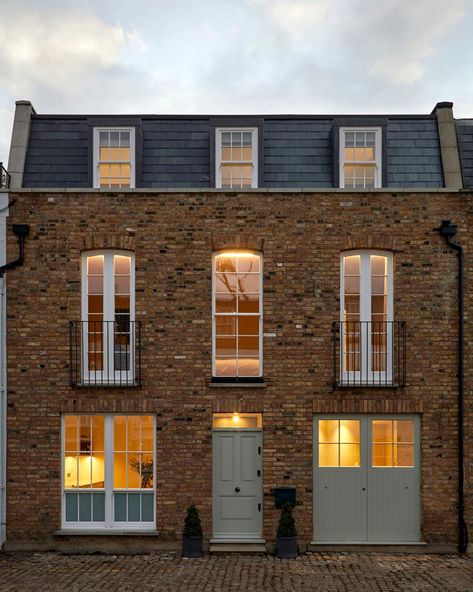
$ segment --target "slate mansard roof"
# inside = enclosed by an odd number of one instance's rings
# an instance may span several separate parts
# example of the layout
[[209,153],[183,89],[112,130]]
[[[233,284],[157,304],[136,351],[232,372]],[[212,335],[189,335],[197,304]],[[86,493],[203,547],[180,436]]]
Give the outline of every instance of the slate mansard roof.
[[[66,187],[71,188],[92,188],[93,128],[103,126],[119,126],[136,127],[136,187],[151,188],[209,188],[215,186],[215,127],[257,127],[259,148],[259,186],[267,188],[338,188],[338,128],[343,127],[382,127],[383,186],[389,188],[445,188],[438,123],[435,111],[428,115],[349,115],[345,116],[289,115],[214,116],[112,115],[42,115],[33,111],[24,167],[23,187],[36,188]],[[464,185],[473,187],[473,120],[456,120],[456,126]]]

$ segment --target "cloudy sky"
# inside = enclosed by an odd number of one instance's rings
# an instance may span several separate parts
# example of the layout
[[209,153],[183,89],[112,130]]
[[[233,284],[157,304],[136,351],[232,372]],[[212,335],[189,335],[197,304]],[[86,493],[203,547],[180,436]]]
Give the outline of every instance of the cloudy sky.
[[473,0],[275,0],[2,0],[0,14],[0,160],[7,160],[15,99],[30,99],[39,113],[387,113],[429,113],[438,100],[453,100],[456,117],[473,116]]

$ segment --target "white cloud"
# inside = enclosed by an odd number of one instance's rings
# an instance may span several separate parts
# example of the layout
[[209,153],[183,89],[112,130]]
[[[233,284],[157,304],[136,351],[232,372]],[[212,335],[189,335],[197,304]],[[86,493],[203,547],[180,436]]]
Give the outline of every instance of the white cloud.
[[464,0],[451,0],[447,3],[436,0],[389,0],[383,3],[374,4],[372,17],[368,19],[375,47],[375,55],[372,65],[371,71],[380,78],[396,85],[410,85],[420,80],[425,72],[427,60],[434,55],[443,41],[464,16],[466,7]]
[[39,5],[36,10],[32,9],[0,20],[0,54],[2,62],[2,81],[3,87],[16,95],[20,93],[35,94],[38,85],[46,85],[57,92],[68,93],[80,83],[94,78],[94,74],[118,65],[122,62],[125,50],[131,45],[139,45],[141,42],[137,31],[126,31],[121,24],[108,24],[90,12],[71,9],[64,11],[43,11]]
[[3,0],[0,24],[0,125],[0,160],[6,156],[15,99],[31,99],[38,112],[107,113],[332,113],[429,112],[437,100],[457,100],[456,112],[471,115],[473,84],[465,75],[464,64],[473,61],[471,38],[473,11],[467,0],[342,0],[206,0],[201,1],[135,0],[80,0],[80,7],[67,0]]
[[260,7],[266,14],[272,22],[278,28],[294,39],[300,38],[301,32],[315,34],[314,29],[324,24],[329,13],[330,7],[333,2],[329,0],[247,0],[248,6]]

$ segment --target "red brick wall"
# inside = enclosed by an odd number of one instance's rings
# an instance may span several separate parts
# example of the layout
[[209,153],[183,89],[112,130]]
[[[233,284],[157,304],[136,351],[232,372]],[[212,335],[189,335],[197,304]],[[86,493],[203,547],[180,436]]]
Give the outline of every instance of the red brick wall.
[[[433,229],[446,217],[459,224],[459,240],[465,245],[469,270],[467,226],[469,196],[444,193],[251,193],[247,194],[201,193],[140,193],[120,194],[23,192],[10,196],[15,200],[9,220],[9,259],[17,255],[10,223],[28,223],[31,227],[24,266],[8,273],[8,537],[10,541],[45,541],[60,527],[60,414],[66,411],[94,413],[137,411],[157,414],[157,524],[163,539],[179,539],[186,507],[193,501],[201,508],[206,536],[211,535],[211,491],[212,413],[224,409],[264,413],[264,537],[273,541],[278,514],[269,491],[277,485],[297,485],[298,505],[295,513],[301,542],[312,540],[312,436],[314,412],[422,413],[422,531],[427,542],[456,542],[457,533],[457,457],[456,256]],[[80,257],[82,249],[103,246],[133,248],[136,254],[136,318],[143,321],[143,389],[72,389],[69,385],[68,321],[80,319]],[[339,262],[342,249],[371,247],[394,250],[394,317],[407,323],[407,388],[401,389],[332,390],[331,322],[339,319]],[[224,246],[262,248],[264,259],[264,332],[278,335],[264,339],[265,388],[211,388],[211,249]],[[468,398],[469,426],[473,423],[472,397]],[[467,392],[473,377],[467,361]],[[469,501],[470,531],[473,516]]]

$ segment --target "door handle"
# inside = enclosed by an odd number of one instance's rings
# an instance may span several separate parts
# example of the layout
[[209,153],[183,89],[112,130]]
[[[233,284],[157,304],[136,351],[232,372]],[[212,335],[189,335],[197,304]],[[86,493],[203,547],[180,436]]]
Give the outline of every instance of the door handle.
[[364,487],[363,486],[362,491],[365,491],[367,489]]
[[240,492],[240,488],[239,487],[235,487],[235,492]]

